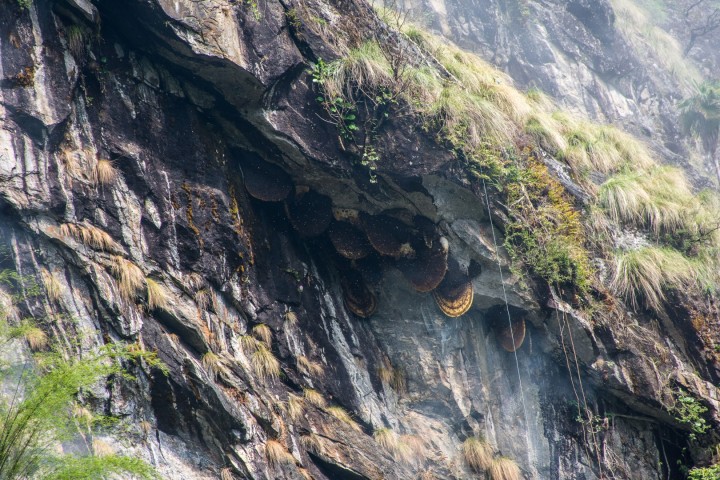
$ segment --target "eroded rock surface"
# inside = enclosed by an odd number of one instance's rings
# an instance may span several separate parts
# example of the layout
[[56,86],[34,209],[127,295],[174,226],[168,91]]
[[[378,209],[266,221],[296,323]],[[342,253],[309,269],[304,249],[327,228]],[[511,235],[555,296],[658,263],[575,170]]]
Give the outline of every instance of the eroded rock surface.
[[[111,437],[117,449],[149,459],[167,479],[218,479],[223,468],[238,478],[395,479],[472,477],[458,450],[468,436],[481,435],[519,464],[528,479],[665,478],[667,462],[679,458],[676,423],[663,407],[670,377],[703,398],[720,398],[708,372],[694,373],[699,363],[678,337],[664,335],[663,326],[630,321],[621,307],[608,300],[607,325],[594,325],[552,293],[525,288],[510,274],[480,195],[453,175],[453,157],[424,134],[420,126],[398,120],[385,125],[380,142],[384,152],[378,184],[371,183],[351,153],[343,151],[335,127],[322,119],[308,71],[310,61],[340,55],[343,43],[383,27],[366,4],[354,1],[265,1],[257,2],[130,0],[122,2],[65,1],[35,2],[27,11],[8,1],[0,9],[0,183],[3,235],[19,271],[33,275],[45,267],[60,283],[59,298],[29,298],[28,308],[36,317],[53,316],[52,333],[77,353],[105,340],[124,340],[157,352],[169,368],[169,375],[137,369],[137,382],[117,381],[94,400],[95,406],[120,417],[128,432]],[[247,194],[242,170],[255,161],[274,163],[290,175],[294,195],[310,189],[327,196],[335,209],[358,209],[369,215],[391,212],[410,226],[415,215],[425,216],[463,270],[475,270],[473,308],[453,320],[441,314],[431,294],[415,292],[390,258],[351,262],[338,256],[326,236],[302,237],[289,223],[282,202],[263,202]],[[168,293],[162,308],[149,308],[142,290],[135,299],[122,296],[114,269],[120,260],[132,262]],[[262,380],[253,367],[251,351],[241,345],[260,323],[271,328],[273,352],[283,366],[280,378]],[[348,268],[360,270],[363,284],[377,299],[375,314],[364,320],[348,312],[342,285]],[[294,418],[287,403],[310,388],[354,416],[358,429],[332,415],[330,409],[309,404]],[[407,436],[418,456],[410,461],[399,461],[371,438],[382,427]],[[504,350],[495,337],[507,320],[506,297],[512,317],[526,319],[526,340],[515,355]],[[67,233],[67,224],[106,231],[116,243],[100,248]],[[567,28],[591,14],[609,25],[612,12],[595,12],[588,2],[575,2]],[[266,451],[268,439],[281,442],[290,455],[271,462]],[[583,417],[579,404],[603,413],[605,426]],[[103,179],[99,160],[109,160],[119,175]],[[201,360],[210,351],[222,359],[213,369]],[[289,21],[291,9],[301,16],[300,27]]]

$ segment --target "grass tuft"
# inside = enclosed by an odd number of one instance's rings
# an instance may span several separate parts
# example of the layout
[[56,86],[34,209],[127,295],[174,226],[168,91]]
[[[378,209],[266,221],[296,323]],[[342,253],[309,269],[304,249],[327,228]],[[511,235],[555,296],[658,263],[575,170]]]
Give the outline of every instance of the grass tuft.
[[161,284],[150,278],[146,278],[145,282],[147,291],[147,304],[150,309],[162,309],[167,310],[169,305],[171,296],[167,289]]
[[304,398],[309,404],[322,409],[327,406],[327,402],[321,393],[320,393],[315,390],[307,388],[303,390],[303,394]]
[[298,370],[304,374],[311,377],[321,377],[324,373],[324,369],[322,365],[317,362],[315,362],[300,354],[296,359]]
[[99,159],[95,165],[93,177],[94,183],[101,185],[109,185],[115,182],[119,178],[119,173],[112,161],[105,159]]
[[285,406],[285,409],[291,420],[295,421],[299,419],[304,413],[305,409],[305,405],[302,397],[293,394],[289,394],[288,399]]
[[620,173],[608,179],[600,188],[598,202],[614,221],[644,226],[657,234],[662,232],[672,234],[682,230],[694,230],[696,225],[694,212],[699,206],[697,199],[693,196],[689,184],[680,170],[672,167],[657,167],[648,171],[638,170]]
[[325,408],[325,411],[337,419],[351,427],[352,429],[362,433],[362,429],[360,426],[352,417],[346,410],[339,406],[334,405]]
[[65,237],[72,238],[85,245],[99,250],[110,251],[122,251],[122,247],[117,244],[108,233],[101,229],[92,225],[65,223],[60,226],[60,234]]
[[387,428],[383,428],[375,431],[373,435],[374,440],[382,447],[390,453],[397,461],[410,462],[415,458],[419,456],[423,447],[416,437],[411,435],[398,435],[391,429]]
[[220,373],[223,373],[225,369],[223,367],[221,358],[218,355],[211,351],[207,351],[202,357],[201,362],[203,366],[211,378],[216,379]]
[[275,357],[272,352],[264,343],[258,342],[256,350],[251,354],[250,361],[253,371],[261,380],[274,379],[278,378],[281,370],[279,361]]
[[57,276],[57,272],[52,272],[42,267],[41,272],[41,278],[47,295],[51,302],[57,302],[60,298],[62,291],[61,283]]
[[635,310],[641,305],[656,311],[660,310],[666,297],[664,291],[668,289],[679,289],[696,285],[698,281],[698,270],[692,262],[679,252],[670,248],[649,246],[633,250],[616,253],[614,269],[611,281],[611,288],[619,295],[625,298]]
[[265,446],[266,457],[269,463],[277,466],[285,464],[286,465],[293,465],[295,461],[294,457],[289,453],[283,444],[275,440],[268,439]]
[[522,473],[517,463],[508,457],[501,456],[494,459],[489,469],[490,478],[493,480],[522,480]]
[[114,256],[111,261],[110,268],[117,280],[120,293],[123,298],[128,301],[133,301],[138,293],[143,287],[145,283],[145,277],[141,269],[131,261],[119,256]]
[[271,346],[272,342],[272,337],[273,335],[271,329],[265,324],[262,323],[257,325],[252,328],[252,333],[254,337],[263,342],[269,347]]
[[465,460],[470,467],[475,471],[479,473],[490,469],[493,463],[494,449],[488,442],[478,437],[468,437],[463,443],[461,449]]

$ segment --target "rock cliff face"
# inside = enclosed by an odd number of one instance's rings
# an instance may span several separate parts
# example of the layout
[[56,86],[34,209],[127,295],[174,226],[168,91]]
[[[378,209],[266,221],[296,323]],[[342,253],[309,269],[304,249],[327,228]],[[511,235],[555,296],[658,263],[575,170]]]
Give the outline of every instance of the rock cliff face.
[[567,106],[600,121],[619,124],[648,141],[667,162],[677,164],[691,172],[696,183],[702,186],[714,185],[711,166],[703,163],[701,151],[680,133],[677,103],[691,93],[694,82],[715,78],[720,60],[717,53],[718,29],[708,32],[685,54],[693,30],[717,8],[710,2],[656,2],[613,0],[590,1],[422,0],[408,0],[396,3],[413,18],[441,32],[465,48],[477,52],[508,73],[524,88],[539,88]]
[[[117,449],[147,458],[167,479],[363,479],[470,478],[474,475],[459,455],[461,442],[479,434],[520,465],[526,479],[677,478],[676,460],[683,459],[683,426],[667,413],[668,391],[679,385],[709,405],[709,420],[718,423],[718,374],[689,332],[686,301],[678,298],[676,311],[656,321],[635,318],[609,298],[604,322],[591,322],[551,290],[521,286],[499,248],[501,217],[481,191],[459,178],[453,156],[407,119],[390,119],[380,134],[383,156],[376,184],[348,151],[316,102],[309,63],[338,56],[344,44],[372,32],[397,41],[365,3],[353,0],[271,0],[259,2],[160,0],[34,2],[27,10],[10,0],[0,4],[0,182],[3,239],[19,272],[56,281],[57,295],[28,298],[24,307],[75,355],[105,341],[128,341],[158,352],[170,375],[136,369],[137,381],[117,380],[89,401],[95,408],[120,417],[124,428],[106,433]],[[473,276],[473,307],[458,319],[444,316],[430,293],[417,293],[400,271],[404,263],[375,257],[353,264],[339,256],[327,236],[302,236],[331,204],[337,218],[347,209],[370,215],[390,212],[417,235],[447,246],[463,275]],[[623,53],[610,57],[577,42],[613,41],[611,9],[572,1],[552,38],[561,44],[569,37],[558,30],[585,32],[568,46],[610,79],[625,75],[634,66]],[[258,337],[267,337],[265,325],[272,332],[271,350],[282,366],[279,379],[258,375]],[[525,344],[513,355],[500,347],[508,317],[526,320]],[[389,427],[416,455],[405,461],[381,446],[371,435]],[[507,69],[527,83],[537,73],[527,65],[555,65],[507,51]],[[294,186],[290,207],[248,195],[254,173],[261,193]],[[618,104],[577,91],[589,110],[605,111]],[[150,293],[124,288],[138,267]],[[311,189],[320,199],[307,217],[299,213]],[[302,411],[292,408],[309,388],[327,402],[304,400]],[[375,298],[377,310],[367,319],[350,313],[370,309]],[[341,407],[355,418],[347,422],[336,407]],[[576,67],[565,74],[584,75]]]

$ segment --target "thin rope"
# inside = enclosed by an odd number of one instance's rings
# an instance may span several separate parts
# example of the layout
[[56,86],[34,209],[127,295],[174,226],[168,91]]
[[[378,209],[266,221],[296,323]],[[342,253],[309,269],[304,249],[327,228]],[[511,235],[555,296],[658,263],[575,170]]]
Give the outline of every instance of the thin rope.
[[[489,221],[490,222],[495,254],[498,266],[501,283],[508,321],[508,324],[513,345],[515,345],[514,333],[512,327],[511,315],[509,309],[509,303],[506,291],[504,279],[495,232],[488,195],[484,177],[482,180],[484,194],[486,202]],[[513,350],[517,372],[525,423],[525,431],[528,454],[531,452],[528,425],[529,425],[526,405],[525,401],[518,356],[516,350]]]

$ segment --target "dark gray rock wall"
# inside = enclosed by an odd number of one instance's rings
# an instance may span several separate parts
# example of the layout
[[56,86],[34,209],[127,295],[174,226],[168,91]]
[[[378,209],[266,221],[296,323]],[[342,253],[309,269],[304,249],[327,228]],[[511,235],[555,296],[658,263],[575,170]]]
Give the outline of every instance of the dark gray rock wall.
[[[0,183],[3,235],[19,272],[39,275],[43,268],[60,284],[58,297],[29,298],[25,307],[75,356],[105,341],[122,340],[159,353],[170,374],[135,367],[136,382],[118,380],[91,400],[94,406],[119,416],[126,433],[107,432],[107,440],[119,451],[144,456],[168,479],[220,478],[221,471],[239,478],[396,479],[473,477],[459,454],[461,441],[479,434],[520,465],[527,479],[667,478],[667,461],[679,458],[677,425],[662,406],[670,376],[714,403],[717,389],[694,373],[697,365],[681,342],[666,336],[660,326],[634,322],[620,309],[608,309],[608,324],[593,324],[548,292],[522,289],[500,254],[512,315],[527,319],[527,339],[516,356],[500,348],[495,334],[506,320],[504,293],[484,199],[453,175],[452,158],[413,124],[388,124],[384,133],[386,157],[407,160],[382,164],[379,184],[371,184],[350,153],[341,151],[335,130],[321,119],[307,70],[309,60],[337,56],[346,40],[383,27],[362,2],[262,2],[257,3],[170,1],[35,2],[28,11],[9,1],[0,6]],[[347,267],[324,237],[303,239],[289,224],[282,204],[251,199],[243,186],[243,171],[259,158],[281,166],[298,186],[308,186],[330,197],[334,206],[373,213],[398,208],[430,218],[462,265],[475,261],[483,271],[474,281],[475,303],[466,316],[448,320],[429,295],[415,292],[392,262],[374,261],[365,276],[378,299],[377,314],[363,321],[347,311],[341,287]],[[260,323],[272,330],[272,351],[282,365],[280,379],[261,379],[242,340]],[[144,288],[133,299],[122,295],[116,267],[131,262],[168,295],[162,308],[149,308]],[[302,396],[303,389],[316,389],[330,405],[342,406],[357,420],[358,430],[312,404],[294,418],[288,407],[289,394]],[[403,435],[418,455],[403,462],[374,442],[372,433],[385,427]],[[590,14],[597,35],[607,35],[612,13],[579,2],[564,16],[568,28]],[[292,33],[285,13],[291,8],[319,15],[326,23],[313,26],[307,15],[302,40]],[[116,243],[99,246],[67,232],[67,223],[106,231]],[[622,58],[599,58],[596,67],[613,76],[627,66]],[[96,179],[99,160],[111,160],[119,175],[105,184]],[[271,462],[267,441],[278,441],[289,453]],[[594,50],[577,45],[588,35],[565,47],[590,59]],[[221,358],[214,371],[201,361],[208,351]],[[309,372],[302,359],[312,361],[318,371]],[[599,415],[587,419],[583,406]]]

